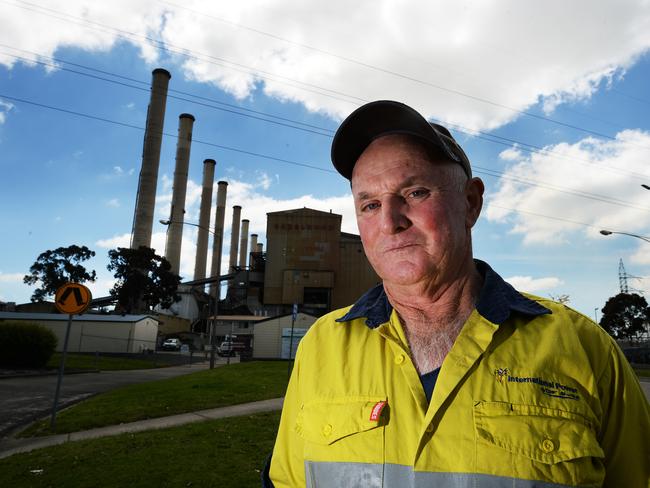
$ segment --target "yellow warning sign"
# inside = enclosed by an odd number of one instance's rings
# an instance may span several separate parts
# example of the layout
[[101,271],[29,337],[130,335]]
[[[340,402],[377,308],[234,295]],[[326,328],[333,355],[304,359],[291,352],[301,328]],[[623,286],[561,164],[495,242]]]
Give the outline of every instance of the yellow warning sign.
[[61,313],[72,314],[81,314],[89,307],[92,297],[90,290],[86,287],[78,283],[66,283],[66,284],[57,289],[55,296],[55,305]]

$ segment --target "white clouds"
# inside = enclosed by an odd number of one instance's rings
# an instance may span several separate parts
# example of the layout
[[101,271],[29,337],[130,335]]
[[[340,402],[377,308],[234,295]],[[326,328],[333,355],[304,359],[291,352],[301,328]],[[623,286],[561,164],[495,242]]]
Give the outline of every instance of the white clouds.
[[118,165],[114,166],[113,167],[113,171],[115,175],[119,176],[124,174],[124,170]]
[[[574,144],[560,144],[547,148],[542,152],[526,155],[506,152],[506,160],[515,162],[505,172],[505,177],[500,180],[498,190],[487,198],[488,203],[486,213],[489,220],[509,224],[512,233],[523,235],[524,243],[538,243],[557,244],[565,241],[574,232],[579,229],[592,237],[598,236],[598,229],[622,230],[643,234],[648,227],[647,214],[650,205],[648,192],[639,186],[639,175],[648,175],[647,164],[650,145],[650,133],[636,130],[627,130],[618,133],[615,140],[597,140],[589,137]],[[555,216],[555,219],[544,218],[537,215]],[[587,224],[591,229],[571,222]],[[532,186],[521,181],[535,182]],[[578,197],[588,193],[588,198]]]
[[[154,62],[158,54],[146,42],[143,37],[149,35],[156,37],[163,20],[162,13],[165,7],[159,2],[151,0],[117,0],[108,4],[80,1],[54,0],[47,3],[47,7],[40,7],[36,5],[5,4],[0,19],[0,42],[13,46],[20,46],[23,50],[15,51],[17,55],[32,61],[39,61],[39,56],[52,56],[59,47],[71,46],[90,51],[108,51],[119,40],[127,40],[140,48],[141,54],[147,61]],[[0,63],[10,67],[17,62],[16,58],[5,54],[0,54]],[[122,35],[115,29],[120,29],[133,35]]]
[[5,123],[7,114],[14,108],[13,104],[0,99],[0,124],[4,124]]
[[533,293],[541,291],[546,291],[557,287],[563,284],[563,281],[556,277],[552,277],[534,278],[530,276],[512,276],[504,279],[518,290]]
[[0,272],[0,283],[21,283],[23,282],[23,278],[25,275],[21,273],[4,273]]
[[120,203],[118,199],[116,198],[112,198],[106,202],[106,206],[113,208],[118,208],[120,207]]
[[130,233],[110,237],[112,238],[100,239],[94,243],[101,248],[110,249],[114,249],[118,247],[129,247],[131,237]]
[[[0,21],[0,41],[51,56],[59,46],[75,46],[86,50],[107,51],[118,41],[116,28],[136,34],[119,39],[138,45],[143,58],[153,64],[159,54],[143,37],[162,38],[173,51],[191,50],[192,58],[172,55],[183,68],[186,77],[216,85],[240,98],[251,97],[258,88],[277,99],[299,102],[310,110],[342,117],[365,99],[394,98],[406,101],[428,115],[475,130],[498,127],[517,117],[517,112],[541,101],[547,111],[553,110],[558,104],[590,97],[597,88],[622,74],[650,47],[650,13],[644,0],[622,0],[615,2],[594,2],[590,0],[531,2],[507,0],[498,4],[465,0],[441,2],[370,0],[355,2],[353,10],[342,0],[324,3],[289,0],[234,2],[184,2],[183,7],[150,0],[120,0],[109,4],[61,0],[47,5],[56,12],[7,6]],[[0,55],[0,63],[10,66],[16,62],[14,58]],[[98,28],[92,21],[112,28]]]

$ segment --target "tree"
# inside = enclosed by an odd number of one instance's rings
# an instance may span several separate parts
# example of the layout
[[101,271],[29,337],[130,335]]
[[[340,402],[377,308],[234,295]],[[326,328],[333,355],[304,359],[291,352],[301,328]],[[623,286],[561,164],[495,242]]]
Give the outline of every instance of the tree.
[[54,295],[59,287],[68,282],[84,283],[88,281],[93,282],[97,279],[94,269],[89,273],[81,263],[95,256],[95,252],[84,246],[71,245],[67,247],[61,247],[41,253],[30,269],[30,274],[24,276],[23,281],[30,286],[40,283],[40,287],[35,290],[31,298],[33,302],[42,301],[48,296]]
[[176,293],[181,278],[172,272],[170,263],[165,258],[155,254],[154,250],[143,245],[137,249],[119,248],[109,251],[108,255],[110,261],[106,268],[113,273],[118,281],[110,291],[111,295],[117,299],[119,309],[125,313],[142,312],[159,305],[166,309],[181,298]]
[[602,310],[602,317],[599,324],[613,337],[617,339],[632,338],[643,331],[645,326],[650,320],[650,309],[645,298],[637,294],[624,293],[620,293],[609,299]]

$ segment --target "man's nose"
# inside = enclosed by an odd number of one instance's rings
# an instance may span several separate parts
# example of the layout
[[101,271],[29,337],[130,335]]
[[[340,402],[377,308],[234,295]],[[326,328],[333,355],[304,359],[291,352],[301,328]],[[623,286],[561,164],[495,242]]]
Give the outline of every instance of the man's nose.
[[410,227],[411,222],[406,215],[407,205],[402,197],[394,196],[388,198],[382,203],[381,228],[382,232],[386,234],[396,234]]

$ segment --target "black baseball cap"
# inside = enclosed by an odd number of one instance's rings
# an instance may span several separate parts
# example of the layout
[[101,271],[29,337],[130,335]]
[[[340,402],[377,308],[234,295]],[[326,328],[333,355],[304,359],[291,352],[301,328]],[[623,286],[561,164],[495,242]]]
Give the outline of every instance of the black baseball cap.
[[453,162],[460,164],[468,177],[472,177],[470,162],[465,153],[455,140],[447,128],[441,125],[429,122],[419,113],[409,106],[399,102],[387,100],[381,100],[368,103],[355,110],[342,122],[334,137],[331,150],[331,158],[334,166],[339,173],[350,181],[354,166],[362,153],[374,140],[382,136],[393,134],[402,134],[415,136],[423,139],[439,149],[443,156]]

